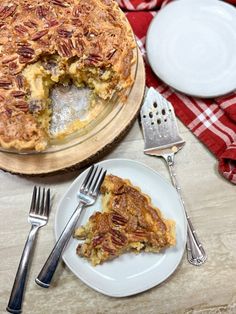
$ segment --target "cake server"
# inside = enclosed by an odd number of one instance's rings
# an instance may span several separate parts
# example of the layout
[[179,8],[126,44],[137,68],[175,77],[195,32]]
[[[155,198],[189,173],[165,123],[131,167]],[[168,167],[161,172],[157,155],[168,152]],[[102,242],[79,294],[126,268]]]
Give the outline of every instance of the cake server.
[[173,107],[166,99],[153,88],[151,86],[146,93],[146,97],[141,109],[141,121],[145,144],[144,153],[153,156],[163,157],[167,164],[173,185],[176,189],[179,195],[185,211],[187,223],[187,242],[186,246],[187,250],[187,258],[190,263],[196,266],[202,265],[206,261],[207,257],[204,249],[199,240],[185,207],[184,201],[181,194],[181,189],[178,183],[174,167],[174,155],[184,146],[185,142],[179,134],[175,115]]

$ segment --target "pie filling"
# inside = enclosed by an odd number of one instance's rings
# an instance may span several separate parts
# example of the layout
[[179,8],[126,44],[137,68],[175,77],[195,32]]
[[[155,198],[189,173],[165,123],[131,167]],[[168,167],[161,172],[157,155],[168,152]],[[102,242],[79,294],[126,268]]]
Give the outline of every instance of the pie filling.
[[[75,131],[75,124],[77,130],[83,127],[90,122],[90,119],[79,123],[71,123],[71,126],[67,126],[66,134],[62,133],[56,134],[50,134],[50,125],[52,112],[50,95],[53,87],[57,86],[59,84],[65,86],[73,84],[79,88],[87,87],[92,90],[89,99],[89,108],[93,110],[96,102],[100,104],[99,108],[101,109],[101,102],[104,106],[107,100],[111,98],[115,92],[119,89],[118,84],[118,76],[116,80],[115,73],[109,68],[99,68],[94,66],[82,65],[81,61],[76,57],[69,59],[62,58],[58,55],[52,55],[50,56],[45,56],[34,63],[26,66],[22,73],[26,81],[27,87],[27,92],[25,100],[29,103],[29,112],[34,115],[41,128],[45,130],[50,138],[57,137],[62,137],[62,135],[67,135]],[[94,114],[90,116],[94,119]]]
[[158,252],[168,247],[175,245],[175,225],[174,221],[163,218],[160,210],[152,205],[149,197],[141,192],[139,188],[133,186],[129,180],[124,180],[116,176],[107,175],[101,187],[102,198],[102,212],[97,212],[92,215],[86,225],[78,228],[75,232],[75,238],[85,240],[83,244],[79,244],[77,248],[77,254],[88,259],[94,266],[100,264],[105,261],[112,259],[126,252],[131,251],[138,253],[142,251],[149,252]]

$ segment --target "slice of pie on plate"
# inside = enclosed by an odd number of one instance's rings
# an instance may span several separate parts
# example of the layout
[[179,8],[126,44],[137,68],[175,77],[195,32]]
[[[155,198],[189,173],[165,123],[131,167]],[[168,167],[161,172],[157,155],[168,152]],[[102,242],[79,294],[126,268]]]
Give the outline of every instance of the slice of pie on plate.
[[77,254],[88,259],[94,266],[116,257],[125,252],[132,251],[138,253],[142,251],[149,252],[158,252],[164,249],[175,245],[176,241],[175,234],[175,222],[162,217],[160,210],[152,205],[150,197],[142,192],[138,187],[133,186],[129,180],[123,179],[113,175],[107,175],[101,187],[102,199],[102,212],[95,212],[89,219],[88,223],[84,226],[78,228],[75,232],[75,237],[79,239],[85,239],[84,243],[77,246]]

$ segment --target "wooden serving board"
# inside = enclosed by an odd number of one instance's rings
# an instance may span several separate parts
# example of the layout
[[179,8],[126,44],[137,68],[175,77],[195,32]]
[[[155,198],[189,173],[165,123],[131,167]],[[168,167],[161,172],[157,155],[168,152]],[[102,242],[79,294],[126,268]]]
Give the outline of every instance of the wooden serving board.
[[64,150],[42,154],[20,154],[0,152],[0,169],[16,174],[29,175],[44,175],[77,169],[84,167],[97,160],[102,156],[125,135],[137,117],[144,94],[145,88],[145,72],[143,60],[140,52],[138,52],[136,77],[134,85],[128,99],[114,119],[105,126],[94,136],[83,142]]

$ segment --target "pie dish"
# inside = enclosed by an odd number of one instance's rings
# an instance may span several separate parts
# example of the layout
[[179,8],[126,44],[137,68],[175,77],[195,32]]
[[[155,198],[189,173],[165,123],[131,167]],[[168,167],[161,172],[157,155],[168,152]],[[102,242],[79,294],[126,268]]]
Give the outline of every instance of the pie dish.
[[[125,101],[125,92],[133,83],[131,69],[135,59],[134,51],[135,43],[130,27],[115,1],[111,0],[65,0],[51,0],[44,4],[39,4],[31,1],[19,0],[11,2],[3,1],[0,6],[0,69],[1,73],[0,80],[0,146],[5,149],[28,150],[42,151],[46,149],[50,141],[50,134],[49,130],[51,118],[50,95],[51,89],[57,84],[68,85],[72,83],[79,88],[86,86],[92,90],[89,100],[93,111],[97,102],[110,100],[115,94]],[[69,128],[74,131],[75,127]]]
[[149,196],[144,194],[138,187],[134,187],[130,181],[111,174],[106,176],[101,188],[101,192],[103,197],[102,202],[102,212],[95,212],[89,219],[88,223],[84,226],[79,227],[75,232],[75,236],[79,239],[85,239],[84,243],[78,245],[77,250],[78,255],[86,258],[95,266],[104,262],[112,259],[126,252],[131,251],[138,253],[142,251],[149,252],[158,252],[170,246],[174,246],[176,242],[175,237],[175,224],[173,220],[164,219],[159,209],[154,207]]

